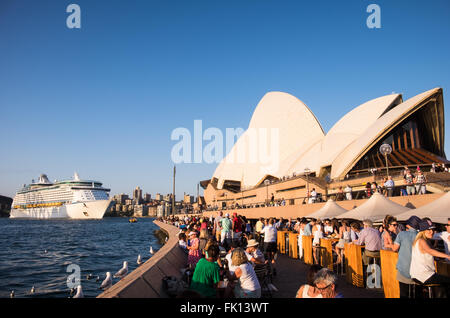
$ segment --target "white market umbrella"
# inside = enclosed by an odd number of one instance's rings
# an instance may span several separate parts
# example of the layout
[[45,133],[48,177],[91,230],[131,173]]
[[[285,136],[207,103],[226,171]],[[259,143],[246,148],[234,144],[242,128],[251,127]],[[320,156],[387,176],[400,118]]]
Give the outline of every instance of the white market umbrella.
[[316,211],[306,216],[311,218],[320,219],[329,218],[333,218],[347,211],[347,210],[338,205],[336,202],[331,199],[329,199],[323,207]]
[[412,209],[397,216],[396,216],[399,221],[407,220],[410,216],[415,215],[421,218],[428,217],[433,221],[431,222],[441,223],[446,224],[450,215],[450,192],[447,192],[446,194],[435,200],[430,203],[415,209]]
[[403,206],[392,201],[388,199],[380,193],[377,192],[372,195],[370,199],[363,204],[356,208],[337,216],[336,218],[343,219],[348,219],[363,220],[368,219],[373,222],[380,221],[384,219],[386,215],[390,215],[395,216],[400,214],[411,210],[410,208]]

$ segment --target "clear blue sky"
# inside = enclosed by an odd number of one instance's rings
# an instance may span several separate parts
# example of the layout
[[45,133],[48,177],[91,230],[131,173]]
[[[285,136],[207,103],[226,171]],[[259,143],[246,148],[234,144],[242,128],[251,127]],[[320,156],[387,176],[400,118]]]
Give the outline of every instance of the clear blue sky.
[[[293,94],[309,106],[327,132],[342,115],[364,102],[393,92],[402,93],[405,99],[437,86],[444,88],[444,102],[449,102],[450,78],[450,2],[446,0],[417,1],[405,0],[286,1],[250,0],[183,0],[101,1],[95,0],[45,1],[1,0],[0,9],[0,194],[13,196],[18,187],[45,172],[52,179],[70,178],[75,170],[83,177],[100,180],[115,193],[131,193],[136,184],[151,194],[172,192],[171,148],[176,142],[170,140],[171,131],[179,126],[193,130],[193,120],[202,119],[204,128],[247,127],[254,108],[266,92],[276,90]],[[211,177],[217,164],[182,164],[177,167],[177,197],[187,192],[195,195],[197,182]],[[381,7],[381,29],[370,29],[366,27],[367,5],[375,3]],[[81,29],[68,29],[66,7],[74,2],[81,7]],[[449,136],[449,110],[446,106],[446,135]],[[445,153],[450,154],[447,140]]]

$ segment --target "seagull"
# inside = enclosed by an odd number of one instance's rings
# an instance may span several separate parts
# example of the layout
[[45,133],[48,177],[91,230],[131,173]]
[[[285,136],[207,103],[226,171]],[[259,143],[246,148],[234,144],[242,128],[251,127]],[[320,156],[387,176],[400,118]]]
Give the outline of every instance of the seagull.
[[44,254],[47,254],[49,252],[46,250],[44,250]]
[[35,292],[35,288],[33,285],[30,291],[31,294],[34,294]]
[[10,298],[14,298],[15,296],[14,290],[12,290],[10,294]]
[[137,264],[140,265],[143,263],[142,258],[141,260],[141,256],[139,253],[137,260]]
[[114,278],[121,278],[125,276],[127,274],[128,270],[128,262],[126,261],[124,261],[123,266],[114,276]]
[[107,272],[106,275],[106,276],[105,280],[104,280],[99,288],[104,290],[112,286],[112,281],[111,272]]
[[82,287],[83,286],[79,285],[77,287],[77,292],[75,296],[72,297],[74,298],[84,298],[83,291],[82,292]]
[[154,252],[152,246],[150,246],[150,254],[154,254]]

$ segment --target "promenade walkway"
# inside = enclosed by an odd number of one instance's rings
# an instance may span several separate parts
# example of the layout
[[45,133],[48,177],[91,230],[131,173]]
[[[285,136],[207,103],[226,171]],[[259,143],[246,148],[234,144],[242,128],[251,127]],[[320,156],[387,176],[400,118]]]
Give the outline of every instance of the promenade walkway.
[[[276,269],[277,269],[277,274],[272,281],[279,291],[273,293],[273,298],[294,298],[299,287],[306,283],[306,277],[309,267],[309,265],[304,264],[301,260],[290,258],[286,255],[278,254]],[[350,284],[345,280],[345,276],[339,276],[337,286],[337,290],[346,298],[385,298],[382,289],[368,289],[356,287]]]

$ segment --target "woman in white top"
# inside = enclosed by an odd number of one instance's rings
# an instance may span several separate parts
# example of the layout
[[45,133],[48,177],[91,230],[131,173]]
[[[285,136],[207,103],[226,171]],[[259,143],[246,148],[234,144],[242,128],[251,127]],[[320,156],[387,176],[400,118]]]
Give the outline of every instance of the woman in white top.
[[345,244],[345,243],[349,243],[351,240],[351,230],[349,226],[347,221],[343,220],[345,221],[342,221],[342,224],[339,229],[339,233],[338,236],[339,240],[335,247],[336,255],[337,253],[337,262],[339,265],[342,261],[341,256],[341,252],[343,248],[344,250]]
[[317,220],[316,225],[313,227],[312,232],[313,236],[314,236],[312,244],[313,244],[313,253],[314,261],[317,265],[319,263],[317,254],[318,252],[318,248],[316,247],[320,246],[320,239],[323,238],[323,234],[322,227],[320,224],[320,220]]
[[302,238],[304,235],[304,229],[307,223],[308,222],[304,219],[303,218],[300,222],[300,224],[298,230],[299,233],[298,238],[298,245],[299,253],[298,251],[299,259],[303,258],[303,251],[302,242]]
[[237,280],[234,290],[235,297],[240,298],[261,298],[261,288],[257,277],[252,265],[251,265],[245,252],[242,248],[237,248],[233,251],[232,258],[232,266],[235,266],[234,270],[234,274],[230,276],[230,280]]
[[[439,252],[431,248],[428,243],[428,240],[432,239],[434,226],[430,220],[423,220],[419,225],[419,234],[417,234],[412,246],[412,252],[410,270],[411,278],[419,281],[424,284],[436,284],[445,285],[448,294],[448,289],[450,285],[450,277],[437,274],[435,268],[434,257],[450,259],[450,255]],[[438,298],[445,297],[444,291],[440,289],[436,289],[436,295]]]

